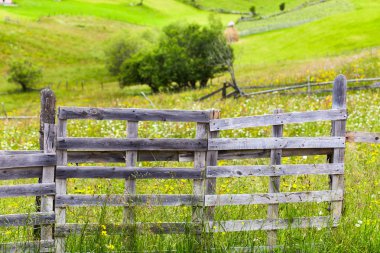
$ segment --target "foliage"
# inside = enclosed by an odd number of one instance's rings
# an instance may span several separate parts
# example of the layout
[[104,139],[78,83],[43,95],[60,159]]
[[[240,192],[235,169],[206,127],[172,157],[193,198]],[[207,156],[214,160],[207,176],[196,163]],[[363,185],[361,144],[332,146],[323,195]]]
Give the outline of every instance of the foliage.
[[226,42],[222,33],[222,26],[219,22],[212,20],[209,26],[203,26],[196,24],[180,25],[182,24],[173,24],[168,26],[163,29],[163,33],[156,48],[149,52],[137,54],[124,62],[119,75],[120,85],[125,86],[139,83],[148,84],[155,93],[161,89],[172,90],[178,90],[186,88],[190,88],[195,89],[198,82],[202,88],[206,86],[209,79],[214,77],[216,74],[227,70],[229,63],[233,61],[233,56],[231,47]]
[[284,2],[280,4],[279,7],[280,11],[284,11],[285,9],[285,3]]
[[25,91],[32,88],[42,77],[42,69],[34,64],[28,60],[24,59],[20,59],[22,60],[14,60],[10,65],[8,73],[8,81],[16,84],[20,85],[23,91]]
[[251,6],[249,10],[252,16],[255,16],[256,14],[256,7],[255,6]]

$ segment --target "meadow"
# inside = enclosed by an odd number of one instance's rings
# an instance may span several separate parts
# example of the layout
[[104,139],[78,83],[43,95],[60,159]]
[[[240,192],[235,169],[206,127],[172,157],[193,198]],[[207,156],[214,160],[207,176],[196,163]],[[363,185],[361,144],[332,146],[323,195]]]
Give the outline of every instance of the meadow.
[[[196,9],[180,1],[146,0],[143,6],[133,6],[137,1],[84,0],[70,1],[39,1],[19,0],[16,8],[0,8],[0,71],[5,74],[0,77],[0,101],[9,115],[39,115],[39,90],[21,93],[15,85],[6,82],[7,61],[14,57],[29,57],[43,66],[45,78],[38,88],[50,85],[56,94],[58,105],[73,106],[154,108],[161,109],[220,109],[224,118],[272,113],[275,108],[282,108],[285,112],[330,109],[331,105],[331,94],[307,95],[285,95],[275,94],[257,97],[222,100],[216,98],[201,102],[194,102],[200,97],[218,88],[227,77],[223,75],[214,79],[207,89],[170,94],[166,93],[152,94],[147,86],[134,86],[120,89],[115,79],[108,74],[104,66],[104,49],[113,39],[126,33],[138,33],[146,31],[157,33],[161,27],[179,20],[206,23],[210,13]],[[308,20],[306,24],[243,37],[234,46],[236,57],[235,63],[238,80],[242,85],[282,84],[304,81],[308,78],[317,81],[331,81],[341,72],[349,78],[375,77],[380,75],[380,37],[376,35],[380,29],[380,2],[365,0],[326,1],[326,4],[349,3],[350,7],[339,12],[334,7],[328,15],[321,10],[318,20]],[[346,186],[344,215],[338,228],[294,230],[280,231],[278,243],[285,246],[285,252],[380,252],[380,145],[348,143],[345,160]],[[347,104],[349,113],[347,130],[380,132],[380,94],[378,90],[349,91]],[[38,120],[31,119],[22,121],[0,121],[0,150],[36,150],[39,146]],[[68,242],[68,252],[104,252],[125,251],[125,235],[113,235],[112,228],[104,227],[94,236],[71,236]],[[186,235],[155,235],[145,234],[138,236],[137,250],[192,252],[196,244],[193,237]],[[116,137],[125,137],[126,127],[125,122],[116,121],[110,122],[79,121],[68,124],[69,136]],[[251,247],[266,244],[266,234],[261,232],[216,233],[213,246],[216,252],[224,252],[233,247]],[[101,207],[97,208],[73,208],[68,211],[68,221],[120,223],[122,219],[122,208]],[[68,193],[82,194],[123,193],[123,180],[93,180],[73,179],[68,182]],[[143,123],[139,137],[191,138],[195,136],[194,124]],[[183,194],[192,192],[192,182],[188,180],[138,180],[137,193]],[[167,208],[150,207],[137,209],[138,221],[190,221],[191,209],[184,207]],[[268,178],[218,179],[217,193],[246,193],[267,191]],[[290,176],[281,178],[281,191],[312,190],[328,189],[328,178],[323,176]],[[221,207],[216,210],[216,218],[222,220],[231,219],[266,218],[266,209],[261,206],[246,206],[242,207]],[[280,205],[280,218],[290,218],[299,216],[328,215],[326,203],[302,204]],[[287,125],[284,131],[285,136],[329,136],[330,122]],[[0,199],[0,214],[33,212],[35,208],[33,197],[12,199]],[[0,228],[0,243],[33,239],[30,227]],[[253,128],[240,131],[223,131],[221,137],[262,137],[271,135],[271,128]],[[211,1],[201,0],[202,5],[244,11],[252,5],[250,1]],[[318,156],[283,158],[283,164],[324,162],[326,157]],[[156,162],[152,163],[139,163],[138,166],[192,166],[192,163]],[[257,9],[268,14],[277,11],[277,7],[264,9],[263,1],[257,1]],[[294,20],[302,20],[310,14],[303,11],[290,14]],[[268,159],[245,160],[243,164],[268,164]],[[237,19],[238,15],[216,14],[225,22]],[[9,184],[30,183],[34,180],[0,181],[0,185]],[[285,15],[272,23],[277,25],[289,17]],[[236,164],[236,161],[219,161],[220,165]],[[285,1],[294,7],[304,1]],[[147,94],[150,101],[141,96],[141,92]],[[261,26],[255,23],[244,28]],[[80,84],[81,80],[85,82],[83,91]]]

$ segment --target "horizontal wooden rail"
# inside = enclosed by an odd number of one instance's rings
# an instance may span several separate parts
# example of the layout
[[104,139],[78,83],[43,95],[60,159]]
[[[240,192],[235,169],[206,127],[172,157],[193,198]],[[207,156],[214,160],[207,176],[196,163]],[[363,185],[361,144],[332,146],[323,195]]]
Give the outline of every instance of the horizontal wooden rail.
[[164,168],[160,167],[156,168],[127,167],[107,167],[93,166],[89,167],[79,166],[74,167],[62,166],[58,166],[56,170],[56,178],[62,179],[69,178],[134,178],[132,179],[140,178],[153,178],[168,179],[173,178],[196,179],[202,179],[201,170],[192,168]]
[[278,176],[293,175],[312,174],[316,175],[335,174],[344,174],[344,164],[299,164],[295,165],[267,165],[245,166],[207,166],[207,178],[226,177],[234,177],[257,176]]
[[208,142],[208,150],[231,150],[266,149],[293,149],[316,148],[345,148],[345,138],[341,137],[286,137],[282,138],[231,138],[209,139]]
[[[196,231],[196,228],[193,223],[189,222],[162,222],[158,223],[148,222],[137,222],[132,225],[124,224],[125,225],[109,224],[105,224],[106,229],[108,234],[114,234],[127,233],[132,228],[136,228],[136,231],[141,233],[144,232],[148,232],[158,234],[177,234]],[[68,223],[64,225],[57,225],[55,228],[55,234],[59,236],[64,236],[76,234],[94,234],[98,233],[102,226],[99,224],[82,224]]]
[[[232,232],[247,231],[266,230],[304,228],[310,227],[314,228],[333,227],[337,226],[336,222],[332,220],[330,216],[319,216],[315,217],[307,217],[288,219],[268,219],[246,220],[222,221],[211,221],[207,224],[205,232]],[[126,233],[132,227],[134,227],[141,233],[147,232],[159,234],[175,234],[200,231],[194,223],[190,222],[166,222],[160,223],[144,222],[137,222],[133,225],[125,225],[105,224],[108,234],[115,234]],[[64,225],[57,225],[55,229],[56,235],[63,236],[78,234],[93,234],[98,233],[101,228],[101,224],[77,224],[69,223]]]
[[34,178],[40,178],[42,175],[42,167],[30,167],[28,168],[0,168],[0,180],[10,180],[15,179]]
[[39,184],[28,184],[22,185],[4,186],[0,186],[0,198],[7,197],[18,197],[33,196],[54,195],[55,193],[55,184],[53,183],[41,183]]
[[44,152],[40,150],[0,150],[0,156],[7,155],[26,155],[39,154],[43,154]]
[[347,119],[347,113],[346,109],[334,109],[330,110],[313,111],[303,112],[299,112],[285,113],[266,115],[234,118],[220,119],[210,120],[210,130],[214,131],[252,127],[279,125],[293,123],[299,123],[320,121],[341,120]]
[[117,120],[140,121],[162,121],[185,122],[199,122],[208,123],[210,118],[210,111],[200,111],[178,110],[152,110],[148,109],[116,108],[106,108],[74,107],[60,107],[58,114],[59,119],[85,119],[108,120]]
[[53,212],[39,212],[41,213],[20,214],[18,214],[0,215],[0,226],[30,226],[48,224],[53,224],[55,220],[55,213]]
[[288,219],[268,219],[246,220],[222,221],[210,222],[208,230],[210,232],[234,232],[245,231],[268,230],[288,229],[301,228],[314,228],[333,227],[337,226],[337,223],[333,221],[330,216],[319,216],[315,217],[307,217]]
[[201,203],[202,197],[188,194],[164,194],[160,195],[127,195],[129,196],[121,195],[56,195],[56,207],[79,206],[101,206],[105,205],[112,206],[135,206],[139,205],[158,206],[196,206]]
[[54,154],[16,154],[12,155],[0,155],[0,168],[8,168],[27,167],[48,166],[54,166],[56,163],[56,155]]
[[129,139],[107,138],[74,138],[68,137],[66,138],[58,137],[57,148],[59,150],[75,149],[73,150],[105,150],[116,151],[139,150],[158,150],[165,151],[163,150],[188,151],[207,151],[207,140],[191,139]]
[[312,202],[320,202],[335,201],[339,201],[343,199],[343,191],[310,191],[308,192],[296,192],[274,193],[247,194],[236,194],[232,195],[228,194],[222,195],[205,195],[205,206],[213,206],[236,205],[242,205],[265,204],[295,203]]
[[54,240],[41,240],[43,241],[29,242],[22,242],[8,243],[0,244],[0,251],[5,253],[6,252],[12,253],[15,252],[51,252],[55,245],[55,244]]
[[380,133],[370,132],[347,132],[346,135],[346,141],[349,142],[367,143],[380,144]]
[[[68,163],[125,163],[125,152],[121,151],[68,151]],[[138,161],[169,161],[190,162],[194,161],[194,152],[160,151],[138,151]],[[256,149],[258,150],[223,150],[218,152],[218,160],[248,159],[259,158],[265,158],[270,157],[270,150]],[[333,149],[329,148],[324,149],[287,149],[283,150],[283,157],[296,156],[328,155],[331,154]]]

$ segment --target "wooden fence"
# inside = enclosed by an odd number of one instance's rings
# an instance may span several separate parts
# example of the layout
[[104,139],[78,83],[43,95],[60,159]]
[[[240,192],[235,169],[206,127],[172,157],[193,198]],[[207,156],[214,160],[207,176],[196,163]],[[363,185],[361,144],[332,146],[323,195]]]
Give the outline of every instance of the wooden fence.
[[[54,126],[52,117],[41,117],[44,126],[43,137],[43,151],[37,152],[13,151],[0,153],[0,180],[27,178],[41,178],[39,184],[7,186],[0,186],[0,198],[20,196],[41,196],[40,208],[37,213],[4,215],[0,215],[0,226],[10,226],[41,225],[40,240],[33,243],[22,243],[22,247],[37,248],[43,251],[54,248],[56,252],[65,252],[65,239],[69,234],[82,233],[85,229],[89,230],[99,228],[99,224],[75,224],[66,222],[66,208],[85,206],[124,206],[122,225],[114,225],[114,227],[133,231],[137,227],[155,233],[184,233],[191,225],[191,229],[200,242],[204,239],[201,235],[220,232],[268,230],[268,247],[274,247],[277,243],[277,229],[337,226],[342,213],[344,192],[344,172],[345,128],[347,116],[346,105],[346,81],[343,75],[335,80],[332,110],[287,113],[277,110],[270,115],[220,119],[218,110],[196,111],[60,107],[58,113],[58,125]],[[67,121],[84,120],[122,120],[127,123],[126,138],[79,138],[67,136]],[[171,138],[147,139],[138,137],[140,121],[196,122],[196,137],[192,139],[186,138],[177,139]],[[124,194],[98,195],[72,194],[67,192],[67,182],[68,178],[114,178],[125,179]],[[143,223],[136,221],[136,206],[192,206],[192,223],[178,222]],[[269,177],[268,193],[232,194],[216,194],[217,178],[250,176]],[[135,183],[140,179],[153,179],[153,178],[193,179],[193,194],[138,194]],[[298,192],[280,192],[280,176],[301,174],[330,175],[330,184],[327,190]],[[250,220],[215,220],[215,207],[230,205],[259,205],[268,205],[266,219]],[[289,219],[280,218],[279,204],[306,202],[330,202],[331,216],[300,217]],[[319,121],[332,121],[331,137],[283,137],[283,125],[293,123],[314,122]],[[263,126],[273,126],[272,138],[219,138],[219,131]],[[327,164],[291,164],[281,165],[282,156],[327,155]],[[136,161],[193,161],[193,167],[176,168],[136,167]],[[250,158],[270,158],[270,165],[234,166],[218,166],[218,160],[237,160]],[[125,166],[79,166],[83,163],[125,163]],[[2,245],[5,250],[10,251],[21,244]],[[134,241],[132,235],[130,242]]]

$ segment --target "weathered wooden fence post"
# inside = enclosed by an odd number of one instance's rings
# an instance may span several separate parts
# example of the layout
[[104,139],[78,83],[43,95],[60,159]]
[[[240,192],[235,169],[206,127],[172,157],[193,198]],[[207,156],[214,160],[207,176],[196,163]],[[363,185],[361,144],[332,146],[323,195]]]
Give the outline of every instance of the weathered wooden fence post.
[[40,139],[39,137],[40,150],[44,150],[44,128],[45,124],[55,124],[55,117],[56,103],[56,99],[55,95],[53,91],[49,89],[43,89],[41,92],[41,102],[40,123]]
[[[334,80],[332,109],[346,109],[346,101],[347,85],[347,81],[344,75],[340,75]],[[346,131],[346,119],[342,120],[336,120],[332,122],[331,136],[338,137],[345,137]],[[333,219],[333,223],[336,224],[339,220],[342,214],[343,208],[343,200],[335,201],[331,203],[330,211]],[[336,191],[344,191],[344,175],[330,175],[330,189]],[[329,160],[330,163],[344,163],[344,156],[345,148],[335,148],[332,155]]]
[[[55,207],[56,221],[55,225],[65,225],[66,221],[66,207]],[[67,179],[56,179],[56,195],[67,195]],[[58,126],[57,137],[67,137],[67,119],[58,119]],[[60,235],[59,238],[56,234],[55,241],[56,253],[61,253],[65,252],[65,240],[64,235]],[[57,156],[57,166],[67,166],[67,150],[59,150],[56,152]]]
[[[269,193],[280,193],[280,176],[270,176],[269,181]],[[270,156],[271,162],[270,160],[271,165],[281,165],[282,149],[272,149]],[[269,204],[268,207],[268,219],[279,219],[279,204]],[[267,243],[271,251],[277,243],[277,230],[269,230],[268,233],[268,239]],[[272,130],[272,137],[283,137],[283,125],[273,125]],[[281,108],[274,110],[274,114],[278,114],[283,112]]]
[[[211,228],[210,225],[214,220],[215,212],[215,207],[206,207],[205,210],[205,222],[206,230],[212,230],[212,226]],[[205,194],[208,195],[212,195],[216,194],[216,178],[209,178],[205,180]],[[206,166],[217,166],[218,155],[218,151],[207,151],[206,162]],[[208,123],[208,139],[218,138],[219,136],[219,131],[210,131],[210,127]],[[218,110],[211,110],[210,113],[210,120],[215,119],[219,119],[220,117],[220,111]],[[208,237],[206,239],[206,246],[213,246],[209,244],[213,241],[213,233],[210,232]],[[205,250],[207,251],[210,250],[210,247]]]
[[[55,153],[56,149],[56,128],[54,124],[44,124],[44,154],[50,154]],[[47,166],[43,167],[42,174],[42,183],[54,183],[55,179],[55,166]],[[43,196],[41,199],[41,212],[50,213],[54,212],[54,196]],[[53,240],[53,225],[45,225],[41,227],[41,241],[49,241]]]
[[225,81],[223,84],[222,94],[222,98],[225,99],[227,95],[227,84]]
[[[194,250],[197,251],[202,251],[203,244],[203,240],[202,235],[203,235],[204,215],[204,206],[205,184],[205,177],[202,179],[194,179],[193,184],[193,196],[202,196],[202,203],[197,203],[193,206],[192,215],[192,221],[194,224],[194,228],[196,235],[196,240],[198,244]],[[201,170],[204,176],[206,168],[206,151],[194,151],[194,169]],[[196,128],[196,139],[207,139],[208,137],[209,123],[197,123]]]
[[[56,98],[54,93],[51,89],[45,88],[40,93],[40,127],[39,134],[40,132],[39,141],[40,150],[45,150],[44,146],[45,142],[45,129],[44,131],[45,124],[55,124],[55,116],[56,102]],[[37,195],[36,200],[36,210],[37,212],[41,211],[41,197]],[[38,226],[34,226],[34,237],[39,238],[41,233],[40,232],[40,227]],[[42,178],[39,178],[39,183],[43,182]]]
[[[127,231],[129,236],[128,240],[128,248],[133,251],[135,247],[136,237],[135,239],[136,234],[135,223],[135,208],[132,206],[127,206],[124,210],[124,218],[123,222],[127,227]],[[138,137],[138,121],[127,121],[127,139],[134,139]],[[126,151],[126,156],[125,160],[127,169],[129,167],[134,167],[136,166],[138,151]],[[125,184],[125,196],[136,195],[136,179],[126,179]],[[131,202],[128,204],[132,204],[132,200]]]

